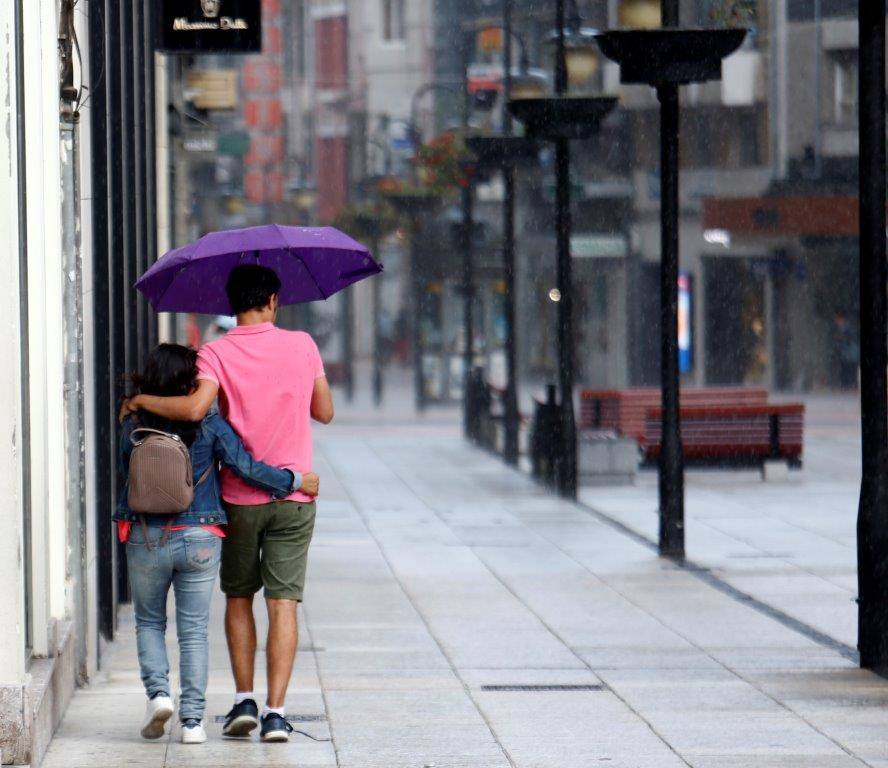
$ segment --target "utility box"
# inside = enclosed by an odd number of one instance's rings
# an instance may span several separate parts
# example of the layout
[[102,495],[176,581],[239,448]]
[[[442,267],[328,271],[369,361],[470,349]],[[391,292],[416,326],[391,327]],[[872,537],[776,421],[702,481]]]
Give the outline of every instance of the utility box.
[[625,485],[634,483],[640,461],[640,451],[636,440],[621,437],[610,431],[595,431],[580,433],[578,441],[578,474],[582,483],[594,485]]

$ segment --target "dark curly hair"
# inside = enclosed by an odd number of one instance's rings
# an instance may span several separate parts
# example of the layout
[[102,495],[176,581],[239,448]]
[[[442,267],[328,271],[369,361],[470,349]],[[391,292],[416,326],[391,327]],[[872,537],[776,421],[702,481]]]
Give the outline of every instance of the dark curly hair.
[[[150,354],[142,373],[133,375],[131,379],[136,393],[164,397],[189,395],[197,386],[197,353],[194,349],[176,344],[164,343],[155,348]],[[145,411],[140,411],[137,416],[139,425],[176,434],[189,446],[193,444],[200,430],[200,422],[171,421]]]

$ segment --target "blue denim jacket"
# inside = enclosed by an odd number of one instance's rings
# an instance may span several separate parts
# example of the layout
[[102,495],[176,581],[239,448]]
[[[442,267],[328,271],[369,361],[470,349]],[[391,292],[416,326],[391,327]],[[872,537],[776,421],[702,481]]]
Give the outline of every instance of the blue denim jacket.
[[[227,520],[221,501],[219,462],[229,468],[244,480],[258,488],[269,492],[269,500],[286,497],[303,481],[291,471],[273,467],[252,458],[238,436],[224,418],[214,409],[203,419],[198,435],[190,449],[195,485],[211,463],[215,466],[209,477],[195,487],[193,501],[188,511],[177,515],[144,515],[148,525],[194,525],[225,524]],[[133,417],[126,419],[122,427],[119,453],[121,478],[127,479],[133,445],[131,435],[138,425]],[[125,482],[113,517],[115,521],[137,522],[141,516],[128,508],[128,486]]]

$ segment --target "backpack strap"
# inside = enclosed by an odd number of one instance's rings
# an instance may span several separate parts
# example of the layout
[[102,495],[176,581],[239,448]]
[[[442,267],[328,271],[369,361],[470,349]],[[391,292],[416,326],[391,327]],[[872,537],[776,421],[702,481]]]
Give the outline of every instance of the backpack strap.
[[146,547],[149,551],[153,551],[150,540],[150,536],[147,524],[145,515],[143,514],[139,516],[143,533],[144,541]]

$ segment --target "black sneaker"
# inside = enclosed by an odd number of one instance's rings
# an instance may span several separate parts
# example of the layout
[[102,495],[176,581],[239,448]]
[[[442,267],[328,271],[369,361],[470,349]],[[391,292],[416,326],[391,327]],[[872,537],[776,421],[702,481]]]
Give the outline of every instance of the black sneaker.
[[229,737],[247,737],[259,725],[258,714],[258,707],[255,701],[251,699],[246,699],[240,703],[235,705],[227,715],[223,729],[223,735]]
[[261,740],[264,742],[287,742],[289,739],[289,735],[293,730],[292,726],[288,723],[286,719],[277,713],[271,712],[261,718],[262,727],[261,730]]

